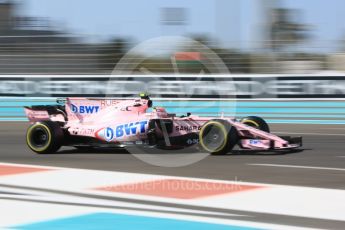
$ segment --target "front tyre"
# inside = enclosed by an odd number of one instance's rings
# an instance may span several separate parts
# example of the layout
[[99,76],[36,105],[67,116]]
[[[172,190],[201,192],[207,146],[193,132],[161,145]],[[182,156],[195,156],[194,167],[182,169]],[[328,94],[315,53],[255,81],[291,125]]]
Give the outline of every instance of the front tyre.
[[53,153],[57,152],[60,148],[62,144],[63,140],[63,131],[59,125],[50,121],[45,122],[38,122],[29,127],[27,131],[26,138],[26,142],[29,148],[34,152],[40,154],[46,154]]
[[206,151],[214,155],[222,155],[226,154],[231,151],[238,142],[238,134],[236,129],[230,125],[227,121],[223,120],[212,120],[203,125],[200,131],[199,136],[199,142],[201,147]]
[[250,116],[242,119],[241,122],[242,123],[246,125],[250,126],[265,132],[270,133],[270,129],[268,124],[267,123],[263,118],[255,116]]

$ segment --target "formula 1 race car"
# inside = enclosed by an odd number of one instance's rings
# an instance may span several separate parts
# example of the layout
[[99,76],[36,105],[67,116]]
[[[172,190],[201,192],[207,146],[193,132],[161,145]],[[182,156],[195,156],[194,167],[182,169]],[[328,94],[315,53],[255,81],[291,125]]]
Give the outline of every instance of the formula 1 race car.
[[[141,94],[139,99],[98,99],[74,98],[58,99],[58,105],[25,107],[25,112],[31,124],[27,131],[26,139],[28,147],[33,151],[40,154],[57,152],[61,146],[73,146],[79,149],[104,147],[113,148],[132,146],[138,146],[162,149],[179,149],[194,146],[201,150],[214,154],[225,154],[229,152],[237,145],[242,149],[257,150],[276,150],[293,149],[302,146],[302,137],[279,137],[270,133],[269,127],[263,119],[258,117],[248,117],[241,120],[227,117],[202,117],[189,114],[179,117],[174,114],[169,114],[163,107],[152,107],[153,102],[147,94]],[[148,113],[150,107],[152,111]]]

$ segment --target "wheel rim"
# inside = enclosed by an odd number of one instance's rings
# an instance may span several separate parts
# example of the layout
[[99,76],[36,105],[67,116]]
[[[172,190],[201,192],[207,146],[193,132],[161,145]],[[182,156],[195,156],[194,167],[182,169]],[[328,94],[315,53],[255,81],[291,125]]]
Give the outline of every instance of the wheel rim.
[[210,125],[206,127],[202,135],[203,143],[207,150],[211,152],[218,151],[222,149],[226,140],[226,138],[225,134],[221,128],[215,125]]
[[36,127],[35,130],[34,128],[30,134],[30,138],[29,138],[31,145],[32,145],[37,148],[42,148],[46,146],[49,142],[49,134],[46,129],[45,129],[41,127]]

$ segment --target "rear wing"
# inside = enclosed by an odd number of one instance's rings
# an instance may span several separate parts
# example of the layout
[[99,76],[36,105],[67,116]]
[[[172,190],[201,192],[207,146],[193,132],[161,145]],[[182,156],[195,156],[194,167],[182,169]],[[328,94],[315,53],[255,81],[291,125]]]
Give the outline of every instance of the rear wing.
[[144,93],[140,95],[140,99],[132,99],[126,98],[120,99],[116,98],[57,98],[56,101],[57,105],[37,106],[25,107],[25,111],[26,115],[31,122],[43,121],[50,120],[57,120],[62,122],[71,121],[76,121],[83,122],[87,118],[91,116],[99,113],[105,109],[111,107],[116,107],[119,111],[123,107],[136,106],[136,103],[143,103],[145,106],[150,107],[152,106],[152,102],[149,98],[148,94]]
[[24,111],[27,117],[30,122],[49,121],[49,120],[59,122],[63,122],[67,121],[67,114],[66,114],[64,106],[56,105],[48,105],[44,106],[45,105],[41,106],[24,107]]

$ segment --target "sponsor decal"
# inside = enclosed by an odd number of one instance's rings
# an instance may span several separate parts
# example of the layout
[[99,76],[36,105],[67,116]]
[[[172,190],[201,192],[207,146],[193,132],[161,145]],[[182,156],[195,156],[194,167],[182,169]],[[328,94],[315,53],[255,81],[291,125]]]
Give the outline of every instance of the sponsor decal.
[[71,110],[73,113],[84,114],[91,114],[98,113],[100,110],[100,106],[84,106],[82,105],[78,106],[71,104]]
[[119,103],[119,100],[114,100],[110,99],[108,100],[103,100],[99,101],[101,102],[101,108],[103,109],[108,107],[115,106]]
[[80,131],[78,131],[78,134],[81,135],[86,135],[84,136],[92,135],[95,131],[95,130],[91,128],[88,128],[84,129],[80,129]]
[[184,125],[186,126],[175,126],[175,130],[178,131],[190,131],[188,132],[193,131],[199,131],[201,130],[201,126],[196,126],[198,125],[193,126],[189,125]]
[[114,131],[113,129],[108,127],[108,128],[105,129],[104,134],[105,132],[104,136],[105,140],[109,142],[113,140],[114,138]]
[[35,111],[27,110],[27,112],[26,112],[29,119],[49,119],[49,115],[47,111]]
[[117,125],[115,128],[109,127],[99,130],[96,134],[96,138],[107,140],[105,141],[110,142],[115,139],[124,137],[133,136],[139,133],[139,134],[143,134],[145,133],[147,128],[148,122],[147,120],[144,121],[127,123],[125,124]]
[[198,144],[199,143],[199,139],[188,139],[187,142],[188,145]]
[[249,143],[252,145],[257,145],[262,143],[261,140],[256,139],[253,139],[249,140]]

